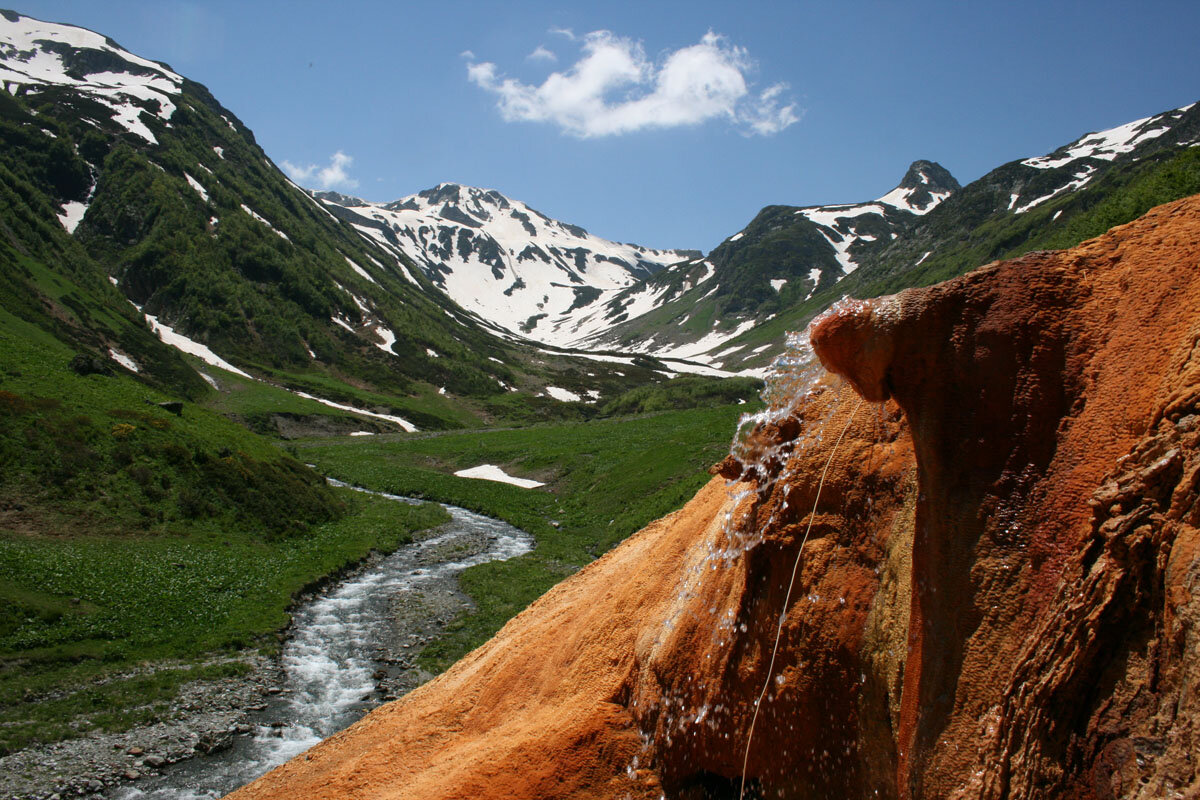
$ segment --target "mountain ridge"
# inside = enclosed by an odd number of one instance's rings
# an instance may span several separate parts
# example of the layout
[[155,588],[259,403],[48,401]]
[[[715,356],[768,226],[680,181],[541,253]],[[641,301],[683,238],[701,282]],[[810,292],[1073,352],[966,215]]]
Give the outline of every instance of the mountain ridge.
[[655,249],[598,238],[580,226],[555,220],[518,200],[512,199],[495,190],[446,182],[388,203],[371,202],[334,192],[313,192],[313,196],[327,204],[332,212],[375,243],[409,257],[441,291],[481,321],[500,331],[552,345],[571,346],[598,328],[594,311],[607,297],[677,261],[700,254],[696,251]]
[[726,372],[761,373],[781,350],[785,333],[803,329],[809,320],[842,297],[870,297],[959,275],[982,264],[1040,247],[1065,248],[1135,218],[1155,206],[1199,191],[1200,105],[1193,103],[1102,131],[1087,133],[1043,156],[1014,160],[939,198],[936,204],[889,214],[884,199],[906,196],[903,185],[873,202],[819,206],[768,205],[740,232],[728,237],[702,260],[674,266],[626,293],[660,294],[658,303],[588,342],[621,350],[683,354]]

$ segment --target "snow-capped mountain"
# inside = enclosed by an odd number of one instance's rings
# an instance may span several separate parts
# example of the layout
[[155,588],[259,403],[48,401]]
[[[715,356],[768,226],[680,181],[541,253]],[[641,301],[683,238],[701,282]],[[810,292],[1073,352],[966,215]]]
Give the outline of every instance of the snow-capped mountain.
[[41,21],[0,9],[0,84],[10,95],[29,85],[56,85],[70,87],[84,93],[109,110],[111,119],[125,129],[152,144],[158,143],[155,135],[145,121],[147,115],[165,123],[169,122],[176,108],[173,98],[181,92],[184,79],[165,65],[142,58],[124,49],[107,37],[79,27]]
[[707,256],[678,264],[614,296],[603,308],[611,328],[592,337],[587,344],[701,360],[717,368],[733,351],[725,344],[773,317],[785,302],[804,302],[821,287],[833,286],[858,268],[860,259],[890,243],[919,216],[929,213],[961,187],[951,174],[936,162],[914,161],[898,185],[878,199],[863,203],[803,207],[769,206],[747,226],[724,241]]
[[[855,271],[859,265],[854,252],[856,246],[898,238],[899,230],[911,223],[911,215],[921,216],[930,212],[961,187],[957,180],[938,163],[921,160],[913,163],[898,186],[875,201],[851,205],[806,207],[795,210],[794,215],[811,221],[833,251],[842,275],[834,277],[835,281]],[[812,285],[809,296],[816,288],[824,271],[814,266],[807,276]]]
[[[567,379],[578,371],[563,359],[542,358],[535,372],[525,367],[526,347],[493,334],[439,293],[411,283],[418,270],[409,260],[364,238],[282,174],[256,143],[251,132],[205,88],[164,65],[133,54],[103,34],[3,11],[0,15],[0,207],[0,259],[28,258],[46,269],[1,269],[0,308],[43,320],[45,327],[87,357],[191,397],[223,384],[211,371],[278,382],[361,418],[434,429],[492,417],[486,403],[516,391],[541,392],[547,384],[584,390]],[[614,395],[626,387],[598,368],[587,388]],[[616,378],[634,386],[651,378],[648,369],[621,368]],[[178,356],[179,350],[207,363],[202,376]]]
[[1146,155],[1158,145],[1189,146],[1200,143],[1200,137],[1182,140],[1172,136],[1160,142],[1154,141],[1173,131],[1177,134],[1185,132],[1179,124],[1197,104],[1193,104],[1134,121],[1103,131],[1089,133],[1047,155],[1021,160],[1019,164],[1058,178],[1050,186],[1033,175],[1025,182],[1030,190],[1011,192],[1006,209],[1020,215],[1058,196],[1075,191],[1085,186],[1100,174],[1108,164],[1139,151]]
[[[782,346],[783,336],[844,295],[869,296],[932,282],[1035,248],[1065,247],[1185,193],[1197,191],[1194,160],[1200,156],[1200,106],[1194,104],[1079,138],[1049,154],[1007,163],[963,188],[936,162],[915,161],[897,187],[868,202],[817,206],[771,206],[709,253],[653,250],[604,240],[495,192],[447,183],[386,205],[331,193],[309,194],[284,178],[244,126],[205,89],[167,66],[135,55],[99,33],[1,12],[0,28],[0,163],[21,187],[9,200],[29,206],[4,211],[26,250],[48,263],[91,263],[107,292],[241,367],[322,372],[388,393],[472,396],[565,383],[546,371],[579,372],[568,355],[550,368],[517,338],[587,350],[606,350],[663,358],[690,358],[727,372],[761,369]],[[102,335],[96,352],[130,352]]]
[[609,299],[604,310],[613,327],[589,339],[586,345],[694,359],[727,371],[759,370],[780,351],[785,331],[802,329],[810,318],[844,296],[867,297],[942,280],[999,258],[1012,257],[1032,249],[1067,247],[1147,210],[1152,201],[1164,202],[1188,193],[1194,168],[1179,160],[1200,157],[1200,104],[1193,104],[1080,137],[1046,155],[1008,162],[962,188],[938,163],[917,160],[896,188],[871,202],[803,207],[766,206],[751,223],[718,246],[706,257],[675,265]]
[[602,239],[575,225],[557,221],[494,190],[445,183],[391,203],[379,204],[327,191],[315,194],[336,216],[348,222],[371,241],[411,258],[437,287],[466,310],[502,330],[549,344],[568,346],[611,325],[601,310],[610,297],[674,263],[700,254],[696,251],[656,250]]

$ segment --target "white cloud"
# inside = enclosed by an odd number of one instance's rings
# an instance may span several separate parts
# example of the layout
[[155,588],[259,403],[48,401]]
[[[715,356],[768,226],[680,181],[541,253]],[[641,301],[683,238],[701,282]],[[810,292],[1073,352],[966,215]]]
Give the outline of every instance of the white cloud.
[[474,60],[476,57],[473,51],[468,49],[461,52],[460,57],[471,60]]
[[565,28],[552,27],[548,29],[549,33],[563,36],[571,41],[575,41],[578,39],[571,28]]
[[[745,49],[731,45],[725,38],[710,31],[696,44],[666,53],[658,62],[648,59],[640,42],[600,30],[581,36],[583,54],[577,62],[562,72],[554,72],[538,87],[498,75],[496,66],[489,62],[468,64],[468,80],[498,96],[497,105],[506,121],[551,122],[570,134],[586,138],[627,133],[645,129],[696,125],[715,118],[724,118],[747,134],[774,135],[800,119],[795,103],[783,101],[787,85],[779,82],[756,94],[752,92],[745,75],[754,67]],[[571,32],[551,29],[565,35]]]
[[303,167],[284,160],[282,166],[285,172],[298,184],[310,185],[314,188],[326,190],[335,188],[352,189],[360,185],[357,180],[349,176],[347,170],[353,163],[354,158],[339,150],[331,156],[329,165],[323,167],[313,164]]
[[557,57],[554,53],[540,44],[536,49],[529,54],[525,59],[535,61],[541,60],[553,62],[557,62]]

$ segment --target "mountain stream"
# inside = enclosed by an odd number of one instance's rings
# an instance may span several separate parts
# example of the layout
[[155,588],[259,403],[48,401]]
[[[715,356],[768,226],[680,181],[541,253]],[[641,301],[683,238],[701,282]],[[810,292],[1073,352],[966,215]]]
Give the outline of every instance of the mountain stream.
[[[386,639],[404,635],[405,624],[395,622],[397,608],[414,604],[418,607],[432,594],[456,594],[454,577],[469,566],[520,556],[532,548],[532,537],[508,524],[453,506],[444,506],[453,518],[433,536],[406,546],[329,589],[297,609],[281,656],[284,675],[284,688],[253,716],[251,733],[237,737],[230,748],[210,755],[195,757],[166,768],[161,775],[146,777],[116,792],[115,800],[198,800],[219,797],[251,781],[354,722],[380,703],[376,683],[384,674],[378,655],[388,649]],[[399,502],[420,502],[399,496],[368,492]]]

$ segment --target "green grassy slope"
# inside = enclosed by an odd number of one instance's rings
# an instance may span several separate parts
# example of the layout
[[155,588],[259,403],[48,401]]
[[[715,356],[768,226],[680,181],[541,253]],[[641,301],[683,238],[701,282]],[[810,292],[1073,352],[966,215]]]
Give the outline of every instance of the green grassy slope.
[[[492,635],[501,625],[553,585],[653,520],[681,507],[709,478],[706,469],[726,454],[740,413],[755,406],[745,404],[672,411],[636,417],[506,430],[458,432],[415,437],[389,437],[352,441],[318,440],[299,444],[301,456],[335,477],[374,489],[452,503],[505,520],[531,533],[538,544],[533,552],[517,559],[474,567],[462,575],[461,583],[476,605],[476,611],[455,622],[448,636],[430,646],[420,657],[424,665],[439,671]],[[503,466],[510,474],[542,480],[547,486],[530,490],[495,482],[454,477],[451,472],[485,463]]]
[[[438,507],[413,508],[331,490],[318,475],[247,429],[186,399],[179,416],[156,404],[181,398],[114,365],[111,373],[80,374],[68,366],[79,351],[39,325],[0,306],[0,512],[0,753],[24,746],[152,720],[183,681],[237,672],[238,651],[248,646],[274,646],[274,634],[287,624],[286,610],[295,592],[377,549],[390,550],[419,530],[446,519]],[[169,670],[142,666],[148,659],[175,663]]]

